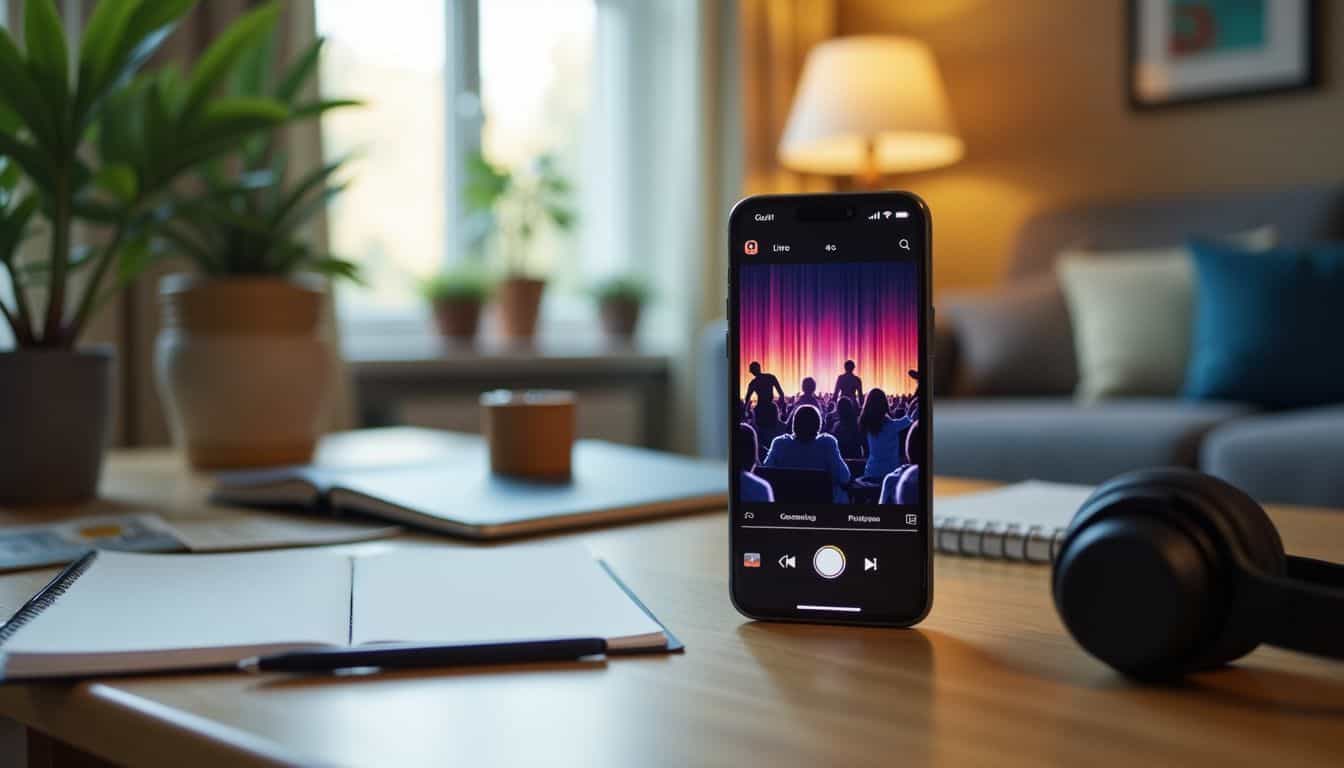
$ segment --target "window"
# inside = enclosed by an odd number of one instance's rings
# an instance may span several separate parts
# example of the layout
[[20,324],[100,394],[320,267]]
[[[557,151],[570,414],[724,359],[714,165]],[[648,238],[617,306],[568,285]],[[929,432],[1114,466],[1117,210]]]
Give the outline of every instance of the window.
[[593,280],[631,268],[635,261],[609,237],[609,218],[621,213],[607,205],[609,196],[582,180],[606,178],[612,147],[596,105],[599,7],[593,0],[388,0],[377,4],[316,0],[318,32],[328,39],[321,76],[325,96],[360,98],[367,104],[361,109],[335,111],[323,118],[324,151],[331,157],[354,153],[350,187],[333,204],[328,217],[331,249],[362,264],[369,286],[342,286],[337,294],[345,338],[429,334],[428,312],[416,290],[417,280],[475,256],[460,190],[467,158],[479,150],[492,164],[509,169],[523,167],[542,154],[550,155],[573,184],[579,224],[570,232],[542,230],[527,267],[549,278],[542,335],[597,334],[594,311],[583,290]]

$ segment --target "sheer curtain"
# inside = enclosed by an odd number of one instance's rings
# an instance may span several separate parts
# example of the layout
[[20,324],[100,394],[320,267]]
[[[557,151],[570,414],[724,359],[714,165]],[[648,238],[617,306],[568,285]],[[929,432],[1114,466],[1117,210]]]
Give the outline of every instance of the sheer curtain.
[[[692,425],[699,408],[719,406],[712,383],[705,381],[695,342],[706,323],[722,315],[726,275],[726,217],[741,188],[741,143],[736,131],[737,55],[736,4],[704,0],[600,0],[598,11],[599,104],[609,135],[597,137],[604,147],[604,184],[592,186],[604,202],[589,207],[598,214],[585,236],[609,244],[605,251],[625,257],[627,267],[642,268],[657,292],[646,319],[645,337],[668,340],[675,365],[671,424]],[[691,453],[697,444],[693,427],[672,434],[672,448]]]

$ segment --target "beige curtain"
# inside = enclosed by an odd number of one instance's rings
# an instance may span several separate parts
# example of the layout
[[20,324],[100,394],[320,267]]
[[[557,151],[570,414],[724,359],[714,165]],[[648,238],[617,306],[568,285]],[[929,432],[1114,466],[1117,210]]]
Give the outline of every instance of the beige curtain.
[[[160,328],[157,294],[160,277],[192,267],[181,262],[160,264],[125,291],[118,302],[108,307],[92,331],[90,341],[112,341],[118,348],[119,382],[119,444],[131,446],[167,445],[171,439],[154,379],[153,363],[155,338]],[[175,61],[184,66],[197,58],[224,28],[247,10],[261,4],[258,0],[212,0],[200,3],[181,24],[156,57],[156,63]],[[320,125],[314,120],[286,128],[283,135],[284,150],[290,158],[289,172],[299,176],[322,162]],[[296,0],[286,4],[277,66],[287,62],[315,38],[313,3]],[[326,420],[326,429],[348,428],[352,423],[353,406],[348,381],[340,357],[330,300],[322,332],[332,345],[339,373]],[[326,231],[325,218],[315,216],[308,235],[325,243]]]
[[740,0],[739,26],[742,80],[742,125],[745,172],[744,185],[747,194],[823,191],[834,189],[834,181],[826,177],[793,173],[779,166],[777,150],[787,119],[804,60],[811,47],[835,34],[837,27],[837,0]]

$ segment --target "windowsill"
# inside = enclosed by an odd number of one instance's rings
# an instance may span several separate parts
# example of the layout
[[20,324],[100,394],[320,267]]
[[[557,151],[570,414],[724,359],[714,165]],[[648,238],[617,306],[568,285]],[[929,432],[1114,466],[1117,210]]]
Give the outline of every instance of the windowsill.
[[475,342],[455,342],[438,335],[426,307],[400,308],[375,312],[365,310],[341,325],[341,353],[346,363],[362,371],[377,368],[430,365],[439,370],[469,370],[483,366],[497,372],[583,367],[593,370],[626,370],[667,368],[676,346],[655,332],[667,324],[654,311],[646,313],[635,341],[625,342],[609,339],[601,328],[591,302],[546,302],[534,342],[523,343],[503,338],[492,308],[485,310]]
[[489,370],[496,375],[505,376],[521,372],[582,369],[589,372],[617,370],[651,370],[667,368],[669,356],[632,344],[623,344],[601,341],[553,340],[542,336],[533,344],[507,343],[486,338],[475,344],[455,343],[431,334],[349,337],[342,344],[344,358],[350,367],[359,372],[431,368],[440,372]]

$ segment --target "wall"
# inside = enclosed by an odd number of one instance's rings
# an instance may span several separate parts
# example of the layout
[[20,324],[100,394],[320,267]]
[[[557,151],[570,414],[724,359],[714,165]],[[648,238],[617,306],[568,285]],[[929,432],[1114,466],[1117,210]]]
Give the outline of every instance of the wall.
[[1126,69],[1126,4],[1122,2],[1067,2],[1063,0],[901,0],[840,0],[839,34],[909,34],[929,42],[937,56],[967,149],[966,159],[948,169],[893,179],[893,184],[917,191],[929,201],[935,220],[935,284],[942,290],[988,285],[999,276],[1015,229],[1031,212],[1075,200],[1129,198],[1341,179],[1344,175],[1344,89],[1333,76],[1344,69],[1344,7],[1322,2],[1323,87],[1315,91],[1141,113],[1128,108]]

